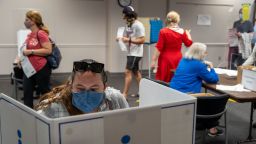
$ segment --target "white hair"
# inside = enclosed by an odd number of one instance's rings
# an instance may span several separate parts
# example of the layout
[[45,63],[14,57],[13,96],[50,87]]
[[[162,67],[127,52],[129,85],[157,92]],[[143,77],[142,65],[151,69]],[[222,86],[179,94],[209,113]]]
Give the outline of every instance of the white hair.
[[192,44],[190,48],[189,48],[185,54],[185,56],[184,57],[188,59],[192,59],[203,60],[203,58],[204,58],[207,47],[205,44],[197,42],[196,42]]

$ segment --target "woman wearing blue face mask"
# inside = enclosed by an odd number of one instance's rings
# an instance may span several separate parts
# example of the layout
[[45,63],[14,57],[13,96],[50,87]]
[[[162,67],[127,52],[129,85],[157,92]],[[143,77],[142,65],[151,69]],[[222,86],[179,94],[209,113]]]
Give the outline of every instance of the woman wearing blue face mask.
[[49,93],[42,97],[39,104],[35,108],[38,112],[43,114],[51,118],[56,118],[66,116],[74,115],[83,114],[102,111],[125,108],[129,107],[127,102],[122,94],[117,90],[113,88],[107,87],[106,86],[107,77],[104,71],[104,64],[95,61],[90,59],[83,60],[74,62],[72,76],[72,80],[66,84],[55,88]]

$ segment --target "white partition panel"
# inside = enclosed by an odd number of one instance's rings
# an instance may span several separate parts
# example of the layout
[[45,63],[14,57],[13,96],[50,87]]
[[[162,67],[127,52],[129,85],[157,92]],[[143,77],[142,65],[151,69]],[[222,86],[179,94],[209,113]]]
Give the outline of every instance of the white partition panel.
[[194,144],[195,122],[196,102],[195,98],[179,92],[146,79],[142,79],[140,86],[140,103],[139,107],[135,107],[95,113],[51,119],[39,114],[35,111],[18,102],[10,97],[0,93],[0,144],[13,144],[17,143],[32,144],[68,144],[72,143],[77,144],[156,144],[168,144],[172,143],[177,144]]
[[36,129],[37,139],[37,144],[51,144],[51,137],[50,133],[51,135],[50,128],[50,124],[43,121],[39,119],[36,119],[36,127],[37,125]]
[[[1,128],[0,126],[1,140],[2,144],[18,144],[22,143],[33,144],[50,144],[50,138],[51,140],[50,131],[50,124],[51,120],[47,118],[38,114],[33,110],[29,108],[8,96],[1,94],[0,95],[0,101],[1,103],[0,108]],[[40,142],[37,141],[40,140]]]
[[[160,107],[151,107],[153,108],[139,109],[134,109],[125,113],[120,113],[113,115],[106,116],[104,121],[105,133],[105,144],[151,144],[149,143],[156,144],[160,144],[161,142],[161,111]],[[130,139],[127,141],[125,141],[125,138]]]
[[71,121],[59,124],[60,130],[60,143],[63,144],[72,144],[70,143],[79,144],[104,144],[104,136],[103,117],[99,117],[99,118],[88,119],[76,121]]
[[[194,132],[195,114],[194,116],[195,105],[194,103],[186,104],[176,106],[172,106],[163,108],[161,113],[162,117],[162,144],[170,144],[170,142],[174,143],[175,144],[191,144],[194,140]],[[192,120],[190,121],[187,120]]]
[[180,144],[189,144],[194,143],[195,126],[196,114],[196,99],[193,97],[184,93],[177,91],[166,86],[160,84],[148,79],[142,79],[140,85],[140,107],[150,106],[155,105],[161,105],[162,108],[161,113],[162,122],[161,132],[162,144],[167,144],[171,143]]
[[142,79],[140,83],[140,87],[139,91],[140,97],[140,107],[156,105],[164,105],[168,104],[170,105],[180,103],[191,101],[191,102],[195,101],[195,98],[193,97],[170,88],[155,82],[147,79]]

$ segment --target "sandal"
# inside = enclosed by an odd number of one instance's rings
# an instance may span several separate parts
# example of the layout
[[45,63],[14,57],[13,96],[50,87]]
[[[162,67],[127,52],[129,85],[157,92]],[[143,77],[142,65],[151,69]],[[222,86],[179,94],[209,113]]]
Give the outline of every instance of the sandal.
[[222,129],[216,128],[215,128],[217,132],[213,133],[210,132],[210,130],[208,130],[208,136],[213,137],[219,136],[224,134],[222,133],[224,133]]

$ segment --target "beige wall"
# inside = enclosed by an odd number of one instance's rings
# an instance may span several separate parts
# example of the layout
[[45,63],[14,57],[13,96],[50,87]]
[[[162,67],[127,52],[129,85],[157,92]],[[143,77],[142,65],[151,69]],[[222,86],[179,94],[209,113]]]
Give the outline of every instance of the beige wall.
[[[122,19],[122,8],[117,5],[117,0],[36,0],[24,0],[20,1],[12,0],[0,0],[0,15],[1,19],[0,34],[0,74],[8,74],[11,72],[13,59],[15,58],[17,49],[16,42],[16,33],[18,29],[24,28],[23,24],[25,12],[31,8],[37,9],[41,11],[45,22],[49,27],[51,31],[51,35],[61,49],[63,56],[63,60],[59,69],[53,72],[70,72],[72,65],[72,61],[85,58],[92,58],[97,60],[106,64],[106,69],[111,72],[123,72],[126,61],[126,54],[118,48],[115,41],[117,28],[124,25],[124,21]],[[213,61],[217,64],[226,59],[226,31],[238,17],[237,12],[241,3],[247,0],[218,0],[214,1],[210,0],[162,0],[158,1],[154,0],[134,0],[133,5],[138,12],[139,16],[146,17],[156,16],[164,19],[168,10],[177,10],[181,13],[182,21],[182,26],[192,29],[193,40],[208,43],[209,51],[209,60]],[[213,31],[215,26],[217,30],[223,29],[223,32],[216,40],[215,35],[208,34],[205,36],[200,35],[200,33],[206,33],[210,30],[206,27],[196,27],[194,15],[201,14],[213,14],[213,23],[225,20],[227,22],[221,25],[215,25],[209,28]],[[177,2],[193,2],[205,4],[209,3],[214,4],[230,4],[235,6],[228,8],[219,8],[223,11],[228,10],[229,14],[228,18],[222,17],[218,7],[210,6],[202,9],[197,5],[185,5],[177,4]],[[148,69],[148,47],[144,45],[144,57],[142,61],[142,69]],[[154,45],[151,45],[151,54],[154,49]],[[252,3],[254,0],[248,0],[246,1]]]
[[[0,0],[0,16],[2,20],[0,31],[0,66],[1,64],[0,74],[9,74],[12,70],[12,62],[16,55],[17,46],[16,45],[16,31],[23,28],[24,16],[26,11],[31,8],[41,11],[45,22],[49,27],[51,31],[51,36],[59,46],[63,55],[63,60],[59,69],[58,69],[53,72],[70,72],[72,65],[72,61],[85,58],[92,58],[105,63],[107,66],[107,70],[111,72],[123,72],[126,61],[126,54],[120,51],[115,42],[117,28],[124,25],[124,21],[122,19],[122,8],[118,5],[116,0],[37,0],[36,2],[32,0],[24,0],[20,1],[10,0]],[[157,4],[160,7],[164,6],[164,8],[160,10],[147,9],[143,4],[146,0],[142,0],[138,1],[134,1],[133,5],[137,11],[140,10],[143,14],[143,16],[155,16],[162,17],[165,13],[166,6],[165,1],[162,1],[157,3],[153,0],[147,0],[148,5],[152,7]],[[147,66],[147,56],[142,62],[144,70]],[[145,51],[145,55],[147,55],[147,51]]]
[[26,11],[31,8],[41,11],[45,24],[51,29],[51,36],[59,46],[63,55],[63,60],[60,67],[54,72],[70,72],[72,68],[72,61],[85,58],[92,58],[102,62],[106,62],[106,32],[107,26],[106,1],[102,0],[37,0],[36,2],[33,0],[24,0],[20,1],[12,0],[1,0],[0,5],[0,15],[1,19],[0,36],[0,66],[1,64],[0,74],[9,74],[11,71],[13,59],[15,58],[17,49],[16,42],[16,31],[23,28],[24,16]]
[[[169,9],[177,11],[181,16],[181,21],[180,26],[187,29],[191,29],[191,34],[194,41],[206,43],[208,47],[208,53],[207,60],[213,61],[215,66],[227,66],[227,62],[228,58],[227,56],[228,52],[227,37],[228,29],[233,27],[233,22],[238,20],[238,12],[241,7],[241,3],[253,3],[253,0],[196,0],[190,1],[192,0],[169,0]],[[211,16],[211,26],[203,26],[197,25],[197,18],[198,14],[203,14]],[[185,52],[185,50],[182,51]]]
[[[125,68],[126,62],[126,53],[121,51],[118,47],[115,41],[116,35],[116,31],[119,26],[124,26],[125,22],[122,19],[122,8],[120,8],[115,0],[111,0],[109,1],[108,2],[108,17],[107,15],[108,19],[107,21],[108,25],[107,39],[108,43],[107,50],[107,58],[108,70],[111,72],[123,72]],[[166,12],[166,0],[157,1],[153,0],[139,0],[133,2],[133,6],[138,13],[139,17],[164,17]],[[148,45],[144,45],[144,56],[142,60],[141,59],[142,69],[148,69]],[[151,54],[154,48],[154,45],[150,45],[151,49]],[[147,5],[143,4],[147,2]]]

